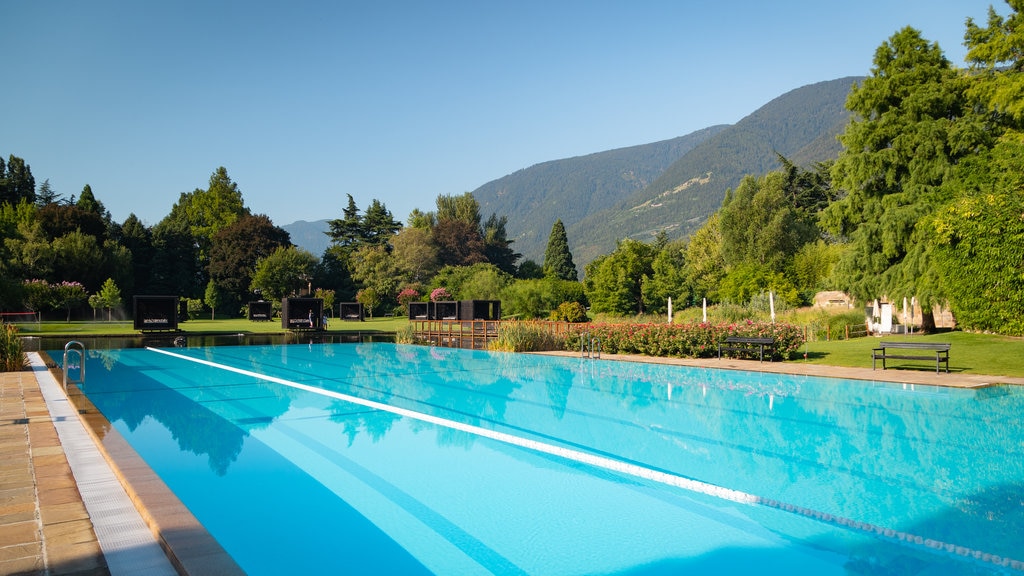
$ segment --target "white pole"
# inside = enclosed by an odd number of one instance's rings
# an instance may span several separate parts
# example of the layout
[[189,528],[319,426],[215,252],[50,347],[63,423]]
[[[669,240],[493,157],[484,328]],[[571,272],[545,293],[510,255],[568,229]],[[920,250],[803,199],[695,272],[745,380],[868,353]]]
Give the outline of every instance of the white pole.
[[772,291],[769,292],[770,302],[770,308],[771,320],[773,324],[775,321],[775,313],[774,296]]
[[670,296],[668,299],[668,309],[667,320],[670,325],[673,321],[673,316],[672,299]]
[[703,322],[707,324],[707,311],[706,298],[703,298],[703,302],[702,306],[703,312]]

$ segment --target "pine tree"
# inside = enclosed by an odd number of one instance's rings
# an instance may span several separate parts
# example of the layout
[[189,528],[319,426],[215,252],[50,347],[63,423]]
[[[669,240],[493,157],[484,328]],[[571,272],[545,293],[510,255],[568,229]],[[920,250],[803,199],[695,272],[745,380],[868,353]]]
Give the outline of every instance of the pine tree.
[[545,253],[543,268],[545,276],[563,280],[578,281],[578,273],[570,252],[564,224],[559,218],[554,224],[551,232]]

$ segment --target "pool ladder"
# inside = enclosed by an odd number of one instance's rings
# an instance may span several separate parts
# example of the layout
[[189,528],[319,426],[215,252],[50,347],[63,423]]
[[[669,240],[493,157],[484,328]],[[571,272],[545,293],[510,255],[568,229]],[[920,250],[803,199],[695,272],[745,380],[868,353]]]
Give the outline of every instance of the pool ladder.
[[590,336],[589,332],[581,333],[581,358],[594,358],[599,359],[601,356],[601,342],[599,338],[593,337]]
[[[83,388],[85,380],[85,345],[78,341],[70,341],[64,346],[63,365],[63,386],[66,391],[69,382]],[[68,361],[77,353],[78,363],[78,379],[73,378],[69,379],[69,373],[73,367]]]

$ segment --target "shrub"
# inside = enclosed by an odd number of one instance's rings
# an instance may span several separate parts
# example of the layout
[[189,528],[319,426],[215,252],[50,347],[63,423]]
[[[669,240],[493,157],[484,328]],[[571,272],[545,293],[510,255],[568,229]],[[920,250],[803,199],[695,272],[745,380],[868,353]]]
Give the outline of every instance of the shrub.
[[4,324],[0,326],[0,372],[17,371],[25,369],[28,365],[28,360],[24,352],[22,342],[20,338],[17,334],[18,330],[16,326],[9,324]]
[[551,313],[551,319],[557,321],[564,321],[574,323],[580,323],[589,321],[586,308],[581,303],[573,301],[574,302],[564,302],[558,306],[558,308]]
[[718,345],[730,336],[755,337],[773,337],[776,342],[772,355],[773,359],[787,359],[803,345],[803,332],[801,328],[790,324],[755,322],[749,321],[713,324],[709,323],[670,324],[662,323],[633,324],[629,323],[618,324],[600,323],[576,327],[565,338],[565,350],[578,350],[584,338],[598,338],[603,351],[610,354],[636,354],[663,357],[709,358],[717,356]]

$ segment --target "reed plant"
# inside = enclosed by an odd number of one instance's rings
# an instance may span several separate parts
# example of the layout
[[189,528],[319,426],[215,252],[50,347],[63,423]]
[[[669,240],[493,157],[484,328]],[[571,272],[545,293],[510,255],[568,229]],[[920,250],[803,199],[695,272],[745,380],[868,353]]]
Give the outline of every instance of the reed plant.
[[504,322],[499,329],[497,336],[488,346],[490,350],[517,352],[531,352],[561,350],[565,348],[564,338],[556,335],[547,327],[541,323],[525,322]]
[[18,371],[25,369],[28,365],[28,360],[23,348],[22,342],[19,336],[17,327],[12,324],[2,324],[0,327],[0,372]]

